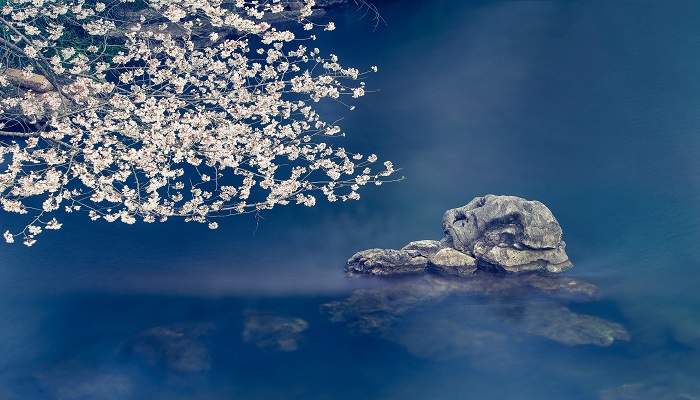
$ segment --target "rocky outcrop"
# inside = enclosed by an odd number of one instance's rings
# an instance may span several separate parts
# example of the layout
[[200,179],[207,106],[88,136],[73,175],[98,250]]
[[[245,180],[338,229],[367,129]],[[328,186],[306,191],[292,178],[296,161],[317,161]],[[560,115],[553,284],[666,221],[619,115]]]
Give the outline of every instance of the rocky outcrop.
[[[464,254],[445,253],[444,250],[450,250],[442,242],[433,240],[420,240],[411,242],[399,250],[387,249],[371,249],[359,252],[352,256],[346,264],[345,271],[351,275],[369,275],[384,276],[418,274],[424,274],[427,268],[431,268],[435,273],[448,275],[456,274],[455,270],[460,266],[468,269],[467,264],[469,264]],[[443,252],[437,257],[442,250]]]
[[564,250],[566,245],[562,240],[562,232],[561,227],[548,208],[538,201],[528,201],[518,197],[489,195],[476,198],[463,207],[448,210],[444,215],[442,221],[443,229],[446,234],[445,241],[458,250],[470,255],[479,260],[480,264],[511,272],[519,272],[537,270],[545,270],[549,272],[560,272],[573,266]]
[[445,276],[467,277],[478,269],[510,273],[539,271],[558,273],[572,267],[565,250],[561,227],[549,209],[541,203],[512,196],[488,195],[476,198],[464,206],[446,211],[442,219],[442,224],[446,237],[439,241],[423,240],[409,243],[400,250],[386,249],[372,249],[357,253],[347,261],[345,270],[350,274],[363,274],[384,276],[430,272]]
[[[618,341],[630,340],[630,335],[622,325],[591,315],[579,314],[557,303],[563,301],[591,301],[599,296],[594,284],[563,276],[559,273],[572,266],[565,251],[561,228],[549,209],[541,203],[511,196],[488,195],[476,198],[464,206],[446,211],[441,222],[446,236],[441,240],[423,240],[411,242],[399,250],[387,249],[372,249],[359,252],[348,260],[344,270],[350,275],[401,276],[403,279],[385,280],[385,285],[371,289],[356,290],[348,299],[325,304],[322,308],[330,317],[331,321],[345,323],[355,333],[377,335],[405,346],[413,354],[426,357],[477,356],[491,344],[516,343],[530,336],[541,337],[568,345],[609,346]],[[445,301],[457,295],[462,301]]]

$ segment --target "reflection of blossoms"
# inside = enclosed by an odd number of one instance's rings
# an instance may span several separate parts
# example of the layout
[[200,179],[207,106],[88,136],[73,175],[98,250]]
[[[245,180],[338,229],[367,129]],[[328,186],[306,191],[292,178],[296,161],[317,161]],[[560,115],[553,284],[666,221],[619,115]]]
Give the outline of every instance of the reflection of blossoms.
[[[315,1],[307,0],[300,10],[286,10],[279,0],[252,2],[236,1],[236,8],[226,9],[217,0],[152,0],[148,6],[169,22],[151,26],[143,16],[140,23],[119,19],[121,5],[65,0],[17,0],[2,8],[0,46],[4,61],[26,79],[46,78],[56,90],[43,93],[17,89],[10,78],[0,74],[0,86],[7,95],[0,98],[1,120],[30,122],[37,129],[26,132],[0,132],[5,138],[0,141],[0,206],[8,212],[31,215],[31,221],[18,233],[5,232],[4,239],[10,243],[19,235],[28,247],[35,242],[34,237],[44,229],[60,229],[61,223],[52,215],[57,212],[86,211],[92,220],[120,221],[125,223],[165,221],[172,216],[207,224],[213,230],[219,226],[212,218],[271,209],[276,205],[297,204],[314,207],[318,192],[330,201],[359,199],[358,189],[369,182],[380,183],[395,170],[389,161],[379,170],[371,169],[377,155],[366,157],[330,144],[331,137],[344,136],[338,127],[322,120],[311,105],[323,99],[358,98],[365,94],[361,71],[339,65],[337,56],[321,57],[321,51],[301,44],[316,37],[298,38],[293,32],[274,29],[264,18],[267,14],[290,14],[285,17],[298,19],[305,31],[317,26],[307,20]],[[83,48],[65,40],[66,32],[80,25],[91,38]],[[212,29],[203,36],[192,28],[204,24]],[[325,24],[323,30],[335,30],[333,23]]]

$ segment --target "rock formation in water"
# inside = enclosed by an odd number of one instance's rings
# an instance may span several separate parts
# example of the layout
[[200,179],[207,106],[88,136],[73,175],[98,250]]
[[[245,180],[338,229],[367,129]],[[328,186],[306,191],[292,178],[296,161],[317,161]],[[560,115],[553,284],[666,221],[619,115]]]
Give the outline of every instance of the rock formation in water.
[[[494,340],[507,342],[523,337],[522,333],[542,337],[568,345],[585,345],[608,346],[619,340],[630,340],[629,334],[622,325],[594,316],[576,313],[558,303],[588,301],[597,299],[597,289],[593,284],[563,276],[560,272],[572,267],[565,250],[561,228],[549,209],[541,203],[511,196],[488,195],[476,198],[464,206],[446,211],[441,222],[446,236],[441,240],[422,240],[412,242],[400,249],[372,249],[359,252],[348,260],[344,270],[350,275],[373,275],[387,278],[381,287],[356,290],[348,299],[329,303],[321,306],[333,322],[344,322],[353,331],[360,334],[376,335],[403,345],[413,354],[428,357],[478,354]],[[459,303],[446,300],[453,297],[463,298]]]
[[445,276],[466,277],[480,269],[499,272],[516,273],[538,271],[558,273],[572,267],[565,250],[561,227],[548,208],[542,203],[511,196],[486,195],[476,198],[463,207],[447,210],[442,219],[442,225],[446,236],[441,240],[422,240],[409,243],[400,250],[386,249],[372,249],[358,252],[348,260],[345,269],[348,274],[389,275],[433,273]]

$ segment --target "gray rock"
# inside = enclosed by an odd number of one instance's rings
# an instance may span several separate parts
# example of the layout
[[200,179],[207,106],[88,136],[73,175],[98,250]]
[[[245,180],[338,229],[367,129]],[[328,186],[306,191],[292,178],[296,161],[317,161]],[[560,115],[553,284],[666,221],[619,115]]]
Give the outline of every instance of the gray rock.
[[501,267],[506,271],[516,273],[520,272],[537,271],[545,270],[549,272],[558,273],[572,267],[565,250],[565,244],[562,240],[561,246],[555,249],[543,250],[519,249],[506,247],[494,246],[484,249],[481,243],[476,245],[473,254],[478,258],[480,262]]
[[289,352],[297,350],[301,339],[301,333],[308,329],[308,324],[305,320],[298,318],[283,317],[272,314],[267,314],[254,311],[246,310],[247,317],[244,324],[243,338],[246,343],[253,343],[259,348],[285,352]]
[[447,236],[441,240],[423,240],[411,242],[400,250],[384,249],[372,249],[356,253],[346,264],[345,270],[350,274],[361,274],[386,276],[422,273],[427,270],[442,275],[467,277],[478,268],[498,272],[519,273],[537,271],[559,273],[573,266],[566,253],[561,228],[549,209],[541,203],[512,196],[488,195],[476,198],[464,206],[446,211],[442,220],[443,229]]
[[486,268],[493,268],[510,272],[520,272],[538,270],[545,270],[551,272],[560,272],[573,266],[565,252],[565,243],[561,240],[563,231],[549,209],[538,201],[528,201],[517,197],[488,195],[476,198],[464,206],[449,210],[444,214],[442,222],[446,235],[445,242],[450,244],[454,248],[477,259],[479,265]]
[[435,255],[430,258],[430,270],[441,275],[448,276],[453,276],[464,277],[471,276],[477,269],[475,259],[463,253],[451,248],[445,248],[438,251]]
[[394,275],[417,274],[423,273],[428,265],[428,258],[422,255],[419,250],[370,249],[355,254],[348,261],[345,267],[345,271],[351,275],[358,274],[383,276]]
[[436,254],[440,250],[447,247],[444,243],[434,240],[420,240],[411,242],[402,248],[401,250],[410,251],[410,250],[417,251],[422,257],[430,258]]

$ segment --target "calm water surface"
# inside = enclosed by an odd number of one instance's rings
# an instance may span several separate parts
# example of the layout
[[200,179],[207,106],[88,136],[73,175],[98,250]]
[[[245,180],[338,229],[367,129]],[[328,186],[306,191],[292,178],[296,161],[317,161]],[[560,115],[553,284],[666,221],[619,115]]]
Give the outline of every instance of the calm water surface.
[[[45,234],[35,247],[3,246],[0,259],[0,399],[629,399],[700,399],[700,257],[700,157],[700,5],[696,2],[491,2],[398,0],[379,3],[385,23],[375,28],[351,7],[333,13],[338,30],[319,38],[318,47],[337,53],[347,65],[380,67],[367,84],[375,89],[351,112],[328,107],[328,119],[345,116],[342,125],[348,135],[341,145],[366,153],[375,152],[401,166],[405,182],[366,189],[360,202],[274,210],[259,219],[244,217],[229,220],[217,231],[177,222],[129,227],[70,218],[58,234]],[[625,325],[631,338],[608,347],[570,346],[516,329],[518,316],[549,304],[530,296],[495,298],[456,296],[428,304],[400,317],[389,335],[362,335],[320,311],[322,304],[347,298],[360,284],[347,281],[341,271],[345,260],[356,251],[373,247],[399,248],[411,240],[441,238],[441,213],[487,193],[515,195],[544,202],[559,220],[574,268],[567,275],[596,283],[602,299],[589,303],[558,301],[558,305]]]

